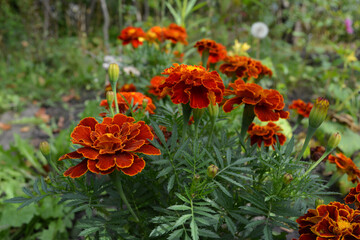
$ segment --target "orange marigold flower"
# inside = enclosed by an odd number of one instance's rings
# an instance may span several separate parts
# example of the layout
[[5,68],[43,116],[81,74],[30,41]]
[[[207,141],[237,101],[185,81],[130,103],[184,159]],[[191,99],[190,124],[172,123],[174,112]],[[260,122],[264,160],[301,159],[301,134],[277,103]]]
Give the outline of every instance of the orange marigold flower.
[[337,153],[336,156],[332,155],[329,155],[328,160],[331,164],[332,163],[336,164],[338,170],[348,175],[348,180],[354,183],[357,182],[359,182],[360,175],[360,171],[359,169],[352,160],[341,153]]
[[196,42],[196,44],[194,46],[200,54],[201,56],[204,50],[208,50],[209,52],[208,63],[216,63],[222,60],[226,57],[227,54],[225,46],[212,40],[204,39],[203,40]]
[[[143,104],[144,100],[148,102],[147,103],[145,110],[149,112],[150,114],[154,114],[154,111],[156,108],[151,99],[143,94],[139,92],[121,92],[116,94],[120,113],[125,113],[129,108],[128,104],[130,104],[133,102],[134,106],[137,105],[136,109],[132,110],[135,111],[143,108]],[[99,106],[104,106],[107,110],[108,108],[108,104],[107,100],[102,100]],[[115,100],[113,103],[113,107],[115,107]],[[124,96],[125,100],[123,98]]]
[[140,28],[129,26],[122,30],[120,36],[119,34],[118,39],[123,40],[122,45],[126,45],[130,43],[131,43],[134,48],[136,48],[140,45],[142,45],[144,40],[146,36],[145,32]]
[[313,106],[313,104],[309,102],[310,103],[305,103],[303,100],[299,99],[291,101],[293,103],[289,105],[289,109],[294,109],[300,115],[306,118],[308,118],[311,110]]
[[136,92],[136,90],[137,90],[135,85],[131,83],[132,84],[125,84],[120,88],[119,92]]
[[186,29],[174,23],[172,23],[164,30],[165,39],[169,40],[173,43],[175,44],[178,42],[180,42],[184,44],[185,45],[189,44],[188,43],[186,39],[187,39],[187,34]]
[[271,77],[272,75],[272,71],[268,68],[266,66],[262,65],[260,61],[257,61],[249,57],[244,56],[240,56],[234,55],[236,56],[227,56],[224,60],[225,64],[224,62],[220,67],[220,71],[228,76],[236,76],[239,78],[250,78],[252,77],[257,78],[261,76],[267,75]]
[[152,78],[150,82],[151,85],[149,87],[149,93],[155,96],[157,96],[158,99],[164,98],[165,97],[167,93],[166,91],[162,92],[159,88],[159,86],[163,84],[165,81],[166,77],[162,76],[156,76]]
[[254,83],[245,83],[242,79],[238,79],[233,83],[228,84],[234,90],[227,90],[225,95],[237,95],[234,97],[229,99],[224,103],[223,108],[224,112],[229,112],[233,110],[235,104],[247,104],[254,105],[254,112],[257,117],[262,121],[277,121],[281,118],[288,118],[289,112],[281,110],[285,107],[283,96],[276,90],[270,89],[271,90],[264,89],[260,86]]
[[265,126],[260,126],[253,123],[250,125],[248,131],[247,131],[250,136],[251,141],[251,145],[253,145],[257,142],[258,147],[261,147],[262,142],[264,142],[264,146],[268,147],[271,146],[274,150],[274,147],[277,142],[277,137],[279,140],[280,145],[284,144],[286,140],[286,136],[280,132],[278,131],[282,131],[281,127],[272,122],[270,122]]
[[164,42],[165,40],[165,28],[158,26],[154,26],[147,31],[146,36],[146,40],[150,42]]
[[173,52],[176,62],[183,62],[184,53],[182,53],[176,50],[176,51]]
[[135,122],[134,118],[126,116],[122,114],[116,114],[113,118],[107,117],[103,119],[102,123],[98,123],[96,119],[91,117],[85,118],[76,126],[71,134],[71,138],[72,143],[82,145],[82,147],[73,152],[64,155],[58,160],[84,158],[80,163],[70,168],[64,172],[64,176],[69,176],[72,178],[76,178],[85,174],[88,170],[94,173],[101,174],[111,174],[115,169],[131,176],[138,174],[145,167],[145,163],[144,159],[139,157],[137,153],[149,155],[161,155],[160,150],[154,147],[147,139],[153,140],[154,136],[151,131],[150,127],[143,121]]
[[167,90],[174,104],[179,104],[181,103],[186,104],[190,102],[190,107],[199,109],[207,107],[210,104],[220,103],[222,101],[225,88],[221,78],[216,71],[209,72],[203,66],[195,66],[174,64],[174,67],[171,67],[164,70],[163,74],[168,76],[163,84],[158,87],[163,92]]
[[351,188],[349,193],[344,199],[346,204],[350,204],[355,203],[356,206],[359,211],[360,207],[360,183],[357,183],[359,184],[355,187]]
[[360,210],[354,210],[347,206],[338,202],[332,202],[327,205],[320,205],[315,209],[309,209],[307,213],[296,220],[299,225],[299,232],[300,236],[299,240],[353,240],[360,239]]

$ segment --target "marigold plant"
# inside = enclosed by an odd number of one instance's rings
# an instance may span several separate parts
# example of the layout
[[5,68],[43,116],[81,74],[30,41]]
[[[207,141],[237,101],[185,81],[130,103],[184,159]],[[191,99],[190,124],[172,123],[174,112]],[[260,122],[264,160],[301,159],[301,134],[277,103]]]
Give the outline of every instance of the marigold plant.
[[263,142],[265,144],[263,145],[267,147],[272,146],[273,150],[275,148],[274,147],[277,142],[277,137],[281,146],[282,145],[284,144],[286,140],[286,136],[282,133],[281,134],[282,128],[272,122],[269,122],[268,124],[264,126],[260,126],[253,123],[249,126],[248,133],[250,136],[251,141],[251,145],[257,144],[260,148]]
[[158,87],[163,92],[167,90],[174,104],[178,104],[182,103],[185,104],[189,103],[191,108],[206,108],[210,103],[214,104],[222,101],[225,88],[221,78],[216,71],[209,72],[204,67],[200,66],[183,65],[174,64],[174,66],[164,70],[163,74],[168,76],[163,84]]
[[346,204],[350,204],[355,203],[355,207],[356,205],[357,209],[360,209],[360,183],[358,183],[356,187],[351,188],[350,191],[347,196],[346,196],[344,200]]
[[122,114],[116,114],[113,118],[109,117],[105,117],[101,123],[98,123],[96,119],[91,117],[85,118],[76,126],[71,134],[71,138],[72,143],[81,145],[82,147],[70,153],[64,155],[58,160],[71,159],[83,159],[80,163],[70,168],[64,172],[64,176],[69,176],[72,178],[76,178],[85,174],[88,170],[94,173],[107,174],[112,173],[115,169],[121,171],[127,175],[133,176],[142,171],[145,166],[145,161],[136,154],[140,153],[150,155],[161,155],[160,150],[154,147],[150,142],[154,137],[149,126],[147,126],[143,120],[136,123],[134,118],[126,116]]
[[289,104],[289,109],[293,109],[300,115],[306,118],[308,118],[311,110],[313,106],[313,104],[309,102],[310,103],[305,103],[303,100],[299,99],[295,100],[294,99],[290,105]]
[[348,175],[348,180],[354,183],[357,182],[359,182],[360,175],[360,171],[359,169],[351,159],[347,157],[342,153],[336,153],[336,155],[329,155],[328,160],[330,163],[334,163],[339,171]]
[[315,209],[309,209],[307,213],[296,220],[299,225],[299,232],[300,236],[299,240],[318,240],[322,239],[341,240],[353,240],[360,239],[360,210],[354,210],[347,206],[338,202],[332,202],[327,205],[320,205]]
[[[146,106],[145,110],[149,112],[150,114],[154,114],[154,111],[156,108],[152,101],[152,99],[139,92],[121,92],[116,94],[120,113],[124,113],[129,109],[129,105],[133,102],[133,106],[137,105],[135,109],[131,110],[135,111],[139,109],[143,109],[143,105],[145,100]],[[107,100],[102,100],[100,104],[100,106],[102,106],[108,109],[108,104]],[[115,107],[115,102],[113,102],[111,106]]]
[[204,51],[208,51],[209,56],[208,57],[208,62],[211,63],[216,63],[222,60],[226,57],[227,53],[225,46],[212,40],[206,39],[202,39],[201,41],[195,42],[197,43],[193,46],[196,48],[200,55],[202,55]]
[[119,34],[118,39],[122,40],[122,45],[126,45],[130,43],[131,43],[134,48],[136,48],[140,45],[142,45],[144,40],[145,40],[146,35],[144,31],[140,28],[129,26],[122,30],[120,36]]

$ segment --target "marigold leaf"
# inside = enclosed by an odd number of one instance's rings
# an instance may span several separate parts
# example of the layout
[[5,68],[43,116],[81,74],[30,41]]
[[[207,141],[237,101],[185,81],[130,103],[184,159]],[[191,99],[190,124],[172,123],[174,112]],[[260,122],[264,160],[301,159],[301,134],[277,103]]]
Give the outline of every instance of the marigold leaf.
[[79,233],[79,236],[85,236],[85,237],[90,235],[100,230],[100,228],[98,227],[90,227],[86,229],[85,229]]
[[167,187],[168,194],[169,192],[170,194],[170,192],[172,189],[173,188],[175,179],[175,175],[172,175],[169,180]]
[[177,125],[175,123],[172,128],[172,132],[170,144],[171,150],[172,152],[175,149],[177,145],[178,135]]
[[272,237],[272,232],[270,227],[268,226],[270,225],[265,225],[263,232],[264,234],[264,239],[266,240],[270,240],[274,239]]
[[266,222],[265,218],[264,220],[253,221],[249,223],[244,227],[246,228],[255,228],[257,226]]
[[41,187],[44,192],[47,193],[48,193],[47,184],[45,182],[43,177],[40,178],[41,183]]
[[242,206],[240,207],[243,211],[244,209],[248,214],[257,215],[267,215],[267,213],[257,208],[249,206]]
[[177,230],[176,230],[170,234],[168,238],[167,239],[169,240],[178,239],[182,236],[184,229],[182,228]]
[[33,188],[36,193],[40,195],[41,194],[38,187],[38,183],[39,179],[37,178],[34,182]]
[[170,231],[172,227],[173,223],[164,223],[166,224],[162,224],[158,226],[154,229],[152,231],[149,236],[152,237],[157,237],[162,235]]
[[196,223],[194,218],[192,218],[192,220],[190,224],[191,231],[191,235],[193,240],[198,240],[199,238],[198,227]]
[[241,184],[235,181],[229,177],[222,175],[218,176],[222,178],[225,180],[233,184],[242,188],[243,188],[245,187]]
[[8,199],[3,202],[8,203],[22,203],[28,200],[29,200],[29,198],[21,197],[13,197],[15,198]]
[[28,188],[24,187],[22,189],[25,194],[31,197],[35,197],[34,196],[30,190]]
[[203,237],[214,238],[220,238],[220,236],[213,232],[207,229],[198,229],[199,235]]
[[236,232],[236,226],[232,220],[232,219],[226,216],[225,217],[225,221],[228,228],[232,235],[234,236]]
[[218,182],[214,180],[214,183],[219,187],[221,191],[227,195],[227,196],[232,197],[232,196],[228,190],[221,184]]
[[166,141],[165,137],[163,133],[160,129],[157,123],[155,122],[151,119],[150,118],[151,125],[153,128],[155,132],[155,133],[160,140],[163,145],[166,146]]
[[188,138],[182,145],[181,143],[181,145],[178,149],[176,153],[174,154],[174,158],[172,159],[177,159],[182,152],[186,145],[187,147],[189,140]]
[[188,206],[184,205],[173,205],[167,208],[168,209],[178,211],[183,211],[192,209]]
[[172,166],[169,166],[161,170],[158,174],[156,178],[160,178],[162,176],[166,175],[172,171]]
[[183,201],[190,204],[190,202],[187,198],[182,195],[178,193],[175,193],[177,197],[181,199]]
[[182,215],[176,222],[172,229],[175,229],[179,226],[185,223],[192,215],[190,214],[185,214],[187,215]]

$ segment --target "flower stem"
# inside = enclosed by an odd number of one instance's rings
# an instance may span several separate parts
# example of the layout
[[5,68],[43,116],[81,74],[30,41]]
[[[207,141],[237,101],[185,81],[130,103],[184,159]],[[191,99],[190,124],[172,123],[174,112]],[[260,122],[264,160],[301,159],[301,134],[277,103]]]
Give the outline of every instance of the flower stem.
[[185,141],[187,134],[187,130],[192,109],[191,108],[189,105],[190,104],[182,104],[183,118],[183,128],[182,141]]
[[116,83],[118,82],[113,82],[111,83],[112,89],[112,90],[114,93],[115,107],[117,115],[119,112],[119,108],[117,98],[117,94]]
[[245,104],[245,106],[243,114],[241,129],[240,136],[242,140],[244,139],[248,129],[253,120],[254,120],[255,116],[254,111],[254,107],[253,105]]
[[334,149],[335,148],[329,149],[327,148],[324,154],[312,165],[311,166],[303,175],[301,178],[301,179],[308,175],[308,174],[322,162],[324,158],[330,154]]
[[207,68],[207,64],[209,55],[209,51],[208,49],[204,49],[202,53],[202,64],[205,69]]
[[135,222],[139,222],[139,220],[135,213],[131,207],[131,206],[126,197],[124,193],[121,181],[119,174],[117,172],[113,172],[115,173],[110,174],[110,177],[116,188],[121,198],[127,207],[130,213],[131,213],[135,220]]
[[304,142],[301,152],[298,155],[296,159],[296,161],[299,161],[303,155],[309,143],[315,132],[317,128],[314,128],[309,125],[305,141]]

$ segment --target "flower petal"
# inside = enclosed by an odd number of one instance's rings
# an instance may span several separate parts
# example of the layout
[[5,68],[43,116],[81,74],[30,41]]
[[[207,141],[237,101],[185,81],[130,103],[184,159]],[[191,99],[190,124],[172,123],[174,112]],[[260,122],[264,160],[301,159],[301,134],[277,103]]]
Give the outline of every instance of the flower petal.
[[86,146],[88,146],[92,144],[92,141],[90,137],[91,129],[91,128],[86,126],[80,125],[76,126],[71,134],[71,141],[76,144],[80,144]]
[[264,107],[262,106],[256,105],[254,109],[254,111],[257,117],[262,121],[278,121],[279,119],[279,113],[277,113],[271,110],[265,106]]
[[161,151],[155,147],[149,144],[146,144],[144,145],[138,149],[137,148],[136,152],[145,154],[150,155],[161,155]]
[[134,161],[132,165],[128,168],[122,168],[121,171],[125,174],[131,176],[133,176],[137,174],[143,170],[145,166],[145,161],[141,158],[140,158],[135,155],[134,157]]
[[127,168],[131,166],[133,164],[134,160],[134,155],[130,153],[124,152],[120,153],[117,153],[115,156],[115,162],[117,167],[122,168]]
[[202,86],[198,86],[198,87],[193,86],[190,90],[190,107],[193,108],[197,108],[199,109],[207,107],[210,103],[209,97],[208,96],[208,92],[209,92],[206,88]]
[[135,119],[131,117],[127,117],[126,115],[120,114],[116,114],[113,119],[113,124],[117,124],[120,128],[123,124],[123,123],[128,122],[134,122],[135,120]]
[[98,160],[88,160],[87,165],[88,170],[89,170],[94,173],[98,173],[96,174],[100,173],[100,171],[96,166],[96,165],[98,162]]
[[97,158],[99,154],[98,150],[92,148],[86,147],[82,148],[80,148],[76,151],[81,154],[82,154],[82,156],[89,159],[93,159],[93,160],[97,159]]
[[71,167],[67,170],[65,171],[63,175],[66,177],[69,176],[72,178],[76,178],[80,177],[85,174],[88,170],[87,165],[87,159],[84,159],[83,161],[76,165]]
[[97,120],[95,118],[91,117],[87,117],[87,118],[82,119],[78,125],[81,125],[90,127],[93,132],[95,129],[95,125],[98,124]]
[[134,139],[139,140],[146,140],[148,139],[153,140],[154,136],[152,132],[151,131],[150,127],[147,125],[146,125],[144,121],[141,121],[137,123],[141,124],[139,128],[137,128],[141,131],[140,132]]
[[143,145],[144,145],[145,141],[146,140],[133,140],[135,139],[128,141],[126,142],[124,147],[123,148],[124,151],[134,151],[138,149]]
[[83,157],[84,156],[76,151],[73,152],[69,153],[68,153],[59,158],[58,162],[59,161],[66,159],[79,159]]
[[99,160],[96,164],[95,166],[100,170],[103,171],[107,170],[115,166],[115,159],[113,154],[106,154],[102,155],[99,155],[98,160]]
[[234,106],[232,105],[238,104],[242,104],[242,97],[235,97],[233,98],[232,98],[228,100],[224,103],[223,108],[224,112],[229,113],[227,112],[231,112],[234,108]]

